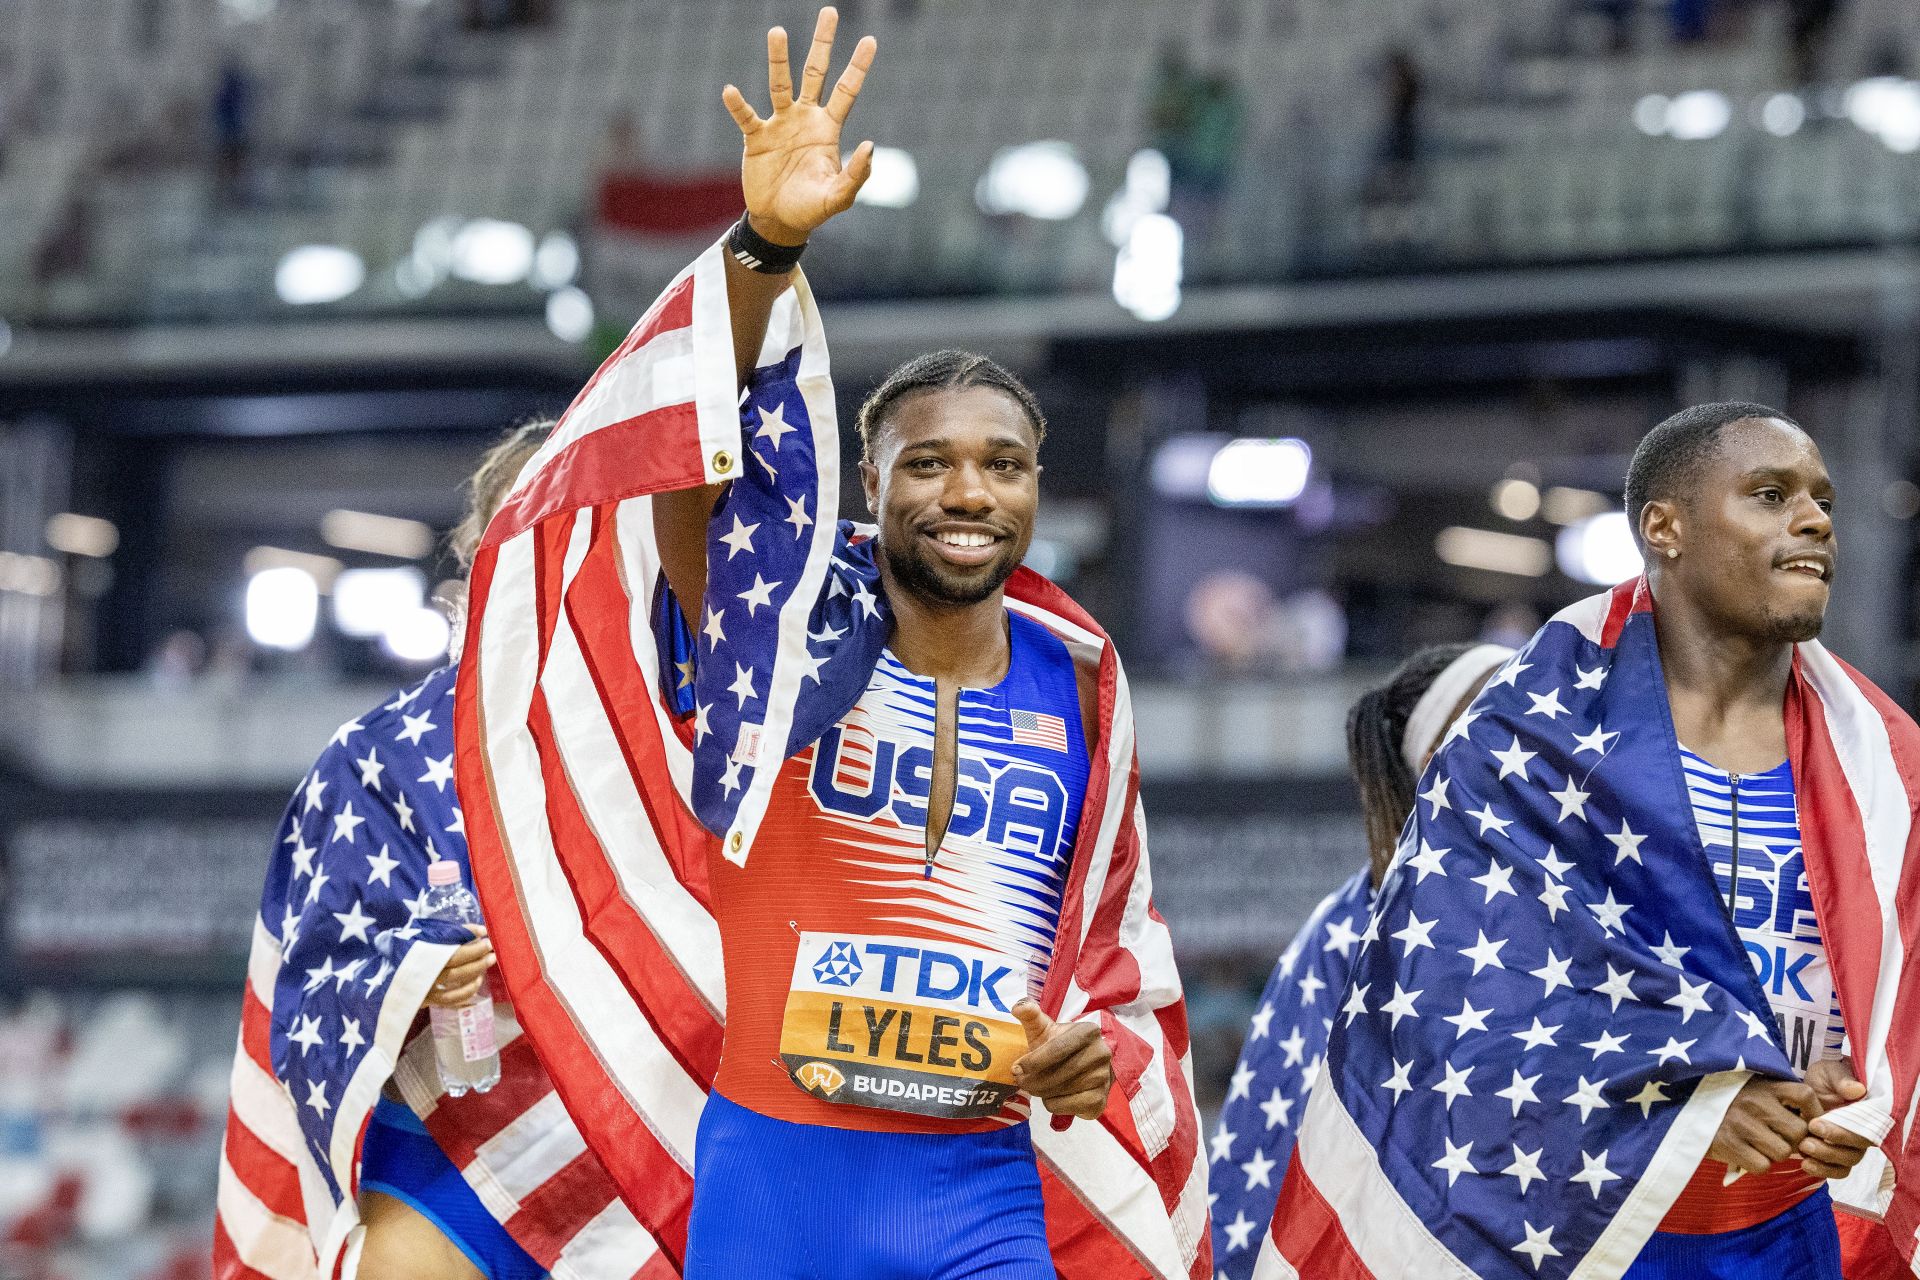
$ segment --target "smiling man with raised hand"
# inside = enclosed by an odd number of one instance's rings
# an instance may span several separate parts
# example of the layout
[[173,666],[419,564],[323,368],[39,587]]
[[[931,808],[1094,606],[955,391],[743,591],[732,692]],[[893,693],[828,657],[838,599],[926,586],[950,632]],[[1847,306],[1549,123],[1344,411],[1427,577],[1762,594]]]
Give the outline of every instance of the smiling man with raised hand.
[[1626,502],[1647,561],[1646,576],[1561,612],[1489,684],[1427,768],[1416,813],[1376,905],[1256,1276],[1456,1275],[1648,1280],[1841,1280],[1841,1252],[1828,1195],[1887,1222],[1891,1243],[1910,1259],[1920,1218],[1920,1166],[1910,1124],[1920,1055],[1920,976],[1907,955],[1920,929],[1920,857],[1915,857],[1920,731],[1885,695],[1818,645],[1835,564],[1832,484],[1812,439],[1782,413],[1754,404],[1712,404],[1678,413],[1644,437],[1629,467]]
[[1045,417],[1017,377],[984,356],[943,350],[906,363],[860,409],[863,496],[877,530],[838,522],[838,428],[823,331],[798,261],[810,235],[851,204],[872,163],[870,143],[842,155],[839,135],[876,53],[867,38],[824,100],[836,15],[824,9],[796,93],[782,29],[768,35],[770,114],[762,118],[731,85],[722,96],[742,132],[745,217],[671,286],[579,397],[489,529],[473,575],[475,665],[462,685],[461,768],[477,880],[515,1008],[588,1140],[669,1259],[689,1277],[1205,1279],[1207,1200],[1179,985],[1165,926],[1153,911],[1125,681],[1109,640],[1060,590],[1021,565],[1034,531]]

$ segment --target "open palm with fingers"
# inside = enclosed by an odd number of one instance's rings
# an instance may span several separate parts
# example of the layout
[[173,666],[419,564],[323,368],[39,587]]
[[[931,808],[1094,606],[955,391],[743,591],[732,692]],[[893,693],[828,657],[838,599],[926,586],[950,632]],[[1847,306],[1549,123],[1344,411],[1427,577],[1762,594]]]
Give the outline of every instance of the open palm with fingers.
[[722,98],[743,133],[742,183],[746,206],[754,229],[768,240],[782,244],[801,244],[815,228],[849,207],[872,170],[872,142],[862,142],[843,166],[840,149],[842,127],[858,96],[877,47],[872,36],[862,38],[825,104],[821,102],[839,16],[830,6],[821,10],[796,97],[793,90],[786,30],[777,26],[767,33],[771,116],[760,118],[736,86],[727,84]]

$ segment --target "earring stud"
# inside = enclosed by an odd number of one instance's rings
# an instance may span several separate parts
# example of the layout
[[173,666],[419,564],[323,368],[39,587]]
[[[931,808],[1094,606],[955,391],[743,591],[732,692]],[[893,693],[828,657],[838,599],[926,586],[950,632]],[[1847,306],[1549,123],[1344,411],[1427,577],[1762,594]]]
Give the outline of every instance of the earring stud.
[[1676,559],[1680,554],[1678,547],[1668,547],[1666,553],[1668,559]]

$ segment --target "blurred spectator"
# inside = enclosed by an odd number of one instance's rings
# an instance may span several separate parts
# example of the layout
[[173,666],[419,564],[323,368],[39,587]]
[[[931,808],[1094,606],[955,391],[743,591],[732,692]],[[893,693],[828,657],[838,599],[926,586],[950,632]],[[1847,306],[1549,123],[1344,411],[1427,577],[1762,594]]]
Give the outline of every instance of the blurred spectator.
[[58,213],[51,219],[34,250],[31,265],[31,282],[39,304],[44,306],[45,294],[60,283],[89,275],[93,265],[96,239],[96,205],[93,193],[93,175],[83,170],[74,176],[68,187]]
[[1224,70],[1204,74],[1191,67],[1179,45],[1165,47],[1148,104],[1152,144],[1168,159],[1171,215],[1179,222],[1189,242],[1204,249],[1234,169],[1243,130],[1245,110],[1243,93],[1231,74]]
[[1790,66],[1789,71],[1792,83],[1797,88],[1809,87],[1819,79],[1831,30],[1841,8],[1841,0],[1787,0]]
[[1368,200],[1377,203],[1403,203],[1417,194],[1418,172],[1422,150],[1423,107],[1425,92],[1423,73],[1410,52],[1403,48],[1393,48],[1386,54],[1381,73],[1383,125],[1376,167],[1368,185]]
[[229,53],[220,66],[212,102],[212,122],[216,148],[216,172],[217,192],[221,203],[230,206],[243,203],[252,149],[256,89],[253,77],[237,55]]
[[188,629],[178,629],[168,634],[149,658],[146,667],[146,675],[155,688],[164,692],[175,693],[185,690],[200,676],[206,665],[208,645],[200,635]]

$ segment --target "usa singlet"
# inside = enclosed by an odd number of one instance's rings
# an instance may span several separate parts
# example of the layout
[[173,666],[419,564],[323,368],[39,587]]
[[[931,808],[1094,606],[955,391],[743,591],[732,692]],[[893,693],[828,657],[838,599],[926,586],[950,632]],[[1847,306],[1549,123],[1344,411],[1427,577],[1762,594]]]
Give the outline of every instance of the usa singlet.
[[[1838,1055],[1845,1036],[1825,947],[1806,880],[1790,763],[1760,773],[1733,777],[1682,747],[1681,760],[1700,838],[1731,919],[1768,1000],[1791,1062],[1802,1073],[1813,1059]],[[1750,1248],[1752,1241],[1735,1233],[1761,1230],[1762,1226],[1817,1195],[1821,1182],[1803,1173],[1796,1158],[1725,1185],[1726,1166],[1717,1161],[1705,1160],[1660,1225],[1660,1233],[1725,1237],[1730,1245]],[[1702,1241],[1662,1244],[1658,1235],[1654,1242],[1697,1264]],[[1824,1238],[1833,1235],[1830,1209],[1821,1230]]]
[[884,651],[860,699],[832,730],[784,763],[751,856],[743,868],[716,854],[709,867],[725,955],[728,1004],[722,1062],[696,1143],[695,1193],[687,1261],[690,1280],[724,1276],[1042,1280],[1051,1276],[1037,1167],[1010,1069],[1027,1045],[1011,1007],[1042,989],[1051,961],[1090,767],[1073,660],[1063,643],[1040,625],[1010,613],[1010,668],[996,687],[959,691],[956,793],[946,836],[930,866],[925,841],[935,742],[936,687]]

